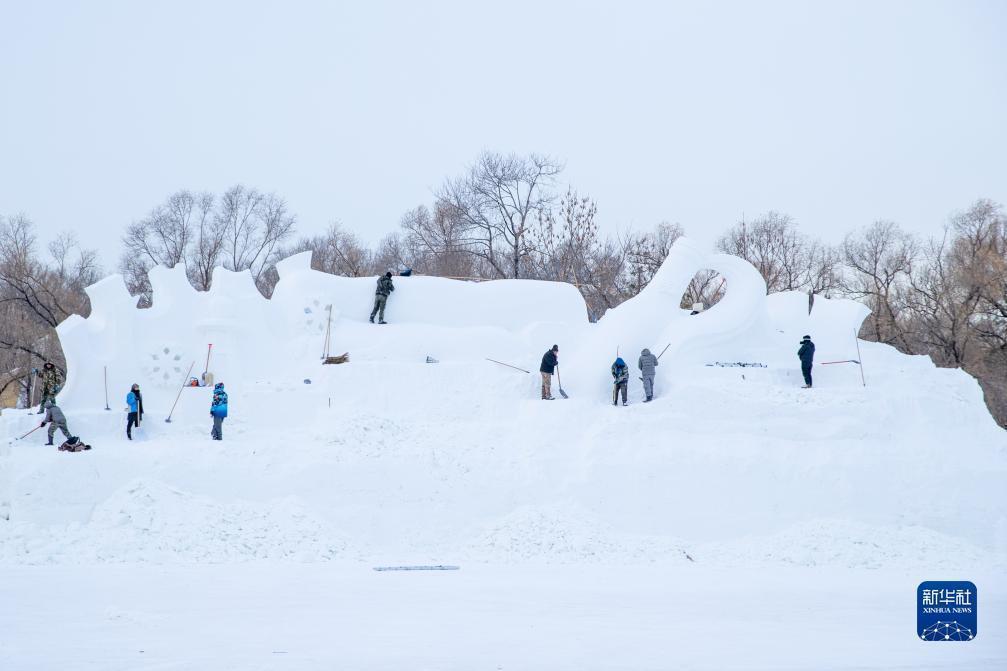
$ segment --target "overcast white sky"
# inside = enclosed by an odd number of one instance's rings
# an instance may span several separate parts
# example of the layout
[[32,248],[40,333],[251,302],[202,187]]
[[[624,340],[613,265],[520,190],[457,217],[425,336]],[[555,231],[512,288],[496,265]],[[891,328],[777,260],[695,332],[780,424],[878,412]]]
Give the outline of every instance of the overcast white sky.
[[835,242],[843,232],[885,217],[922,232],[936,231],[949,213],[981,196],[1007,201],[1007,2],[580,2],[233,2],[4,2],[0,12],[0,214],[28,213],[45,237],[72,228],[114,268],[122,229],[179,188],[219,191],[236,182],[276,192],[288,200],[303,233],[318,232],[336,219],[371,243],[396,228],[403,211],[429,201],[444,177],[457,174],[483,149],[549,153],[566,162],[565,180],[598,200],[600,221],[607,231],[648,228],[663,220],[680,222],[690,234],[708,242],[739,218],[775,209],[793,214],[804,230]]

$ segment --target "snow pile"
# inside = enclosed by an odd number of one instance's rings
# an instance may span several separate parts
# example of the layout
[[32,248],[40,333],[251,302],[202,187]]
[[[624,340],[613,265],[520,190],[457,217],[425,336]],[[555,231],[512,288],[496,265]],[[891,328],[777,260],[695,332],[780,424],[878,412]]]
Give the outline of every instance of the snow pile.
[[325,561],[341,555],[346,544],[335,536],[324,521],[318,519],[297,498],[289,497],[264,503],[222,502],[169,487],[163,483],[137,479],[119,488],[95,507],[86,523],[45,528],[41,535],[32,526],[17,523],[0,525],[0,556],[5,561],[36,563],[152,562],[157,563],[191,562],[210,563],[257,560]]
[[[72,374],[60,399],[74,431],[96,447],[90,453],[66,454],[39,447],[39,435],[7,445],[38,422],[35,415],[9,411],[0,422],[0,561],[15,563],[317,561],[334,559],[577,563],[703,562],[712,565],[763,562],[791,565],[909,566],[918,561],[960,568],[999,560],[1007,547],[1007,435],[990,419],[975,379],[874,343],[858,343],[853,337],[867,311],[857,303],[816,298],[810,314],[805,294],[767,295],[759,273],[738,258],[704,253],[682,239],[643,293],[590,325],[580,294],[569,285],[524,281],[473,283],[422,277],[396,278],[385,327],[367,323],[376,278],[338,278],[311,271],[305,254],[285,260],[273,299],[261,298],[246,275],[217,270],[212,291],[198,294],[186,284],[183,270],[155,269],[153,308],[137,311],[118,278],[109,278],[88,289],[94,313],[58,328]],[[659,352],[668,345],[658,369],[657,400],[644,406],[639,381],[631,376],[629,408],[612,407],[609,367],[618,350],[634,369],[640,348]],[[230,413],[221,443],[209,441],[209,388],[183,388],[171,423],[164,423],[190,365],[200,375],[212,342],[209,370],[230,392]],[[706,267],[726,276],[727,298],[707,312],[692,317],[677,304],[691,276]],[[538,359],[551,344],[559,343],[562,382],[571,400],[538,401]],[[124,441],[123,397],[133,381],[142,384],[147,415],[133,442]],[[806,332],[816,341],[815,390],[802,390],[795,349]],[[325,330],[331,329],[332,353],[350,352],[349,364],[321,365]],[[867,387],[856,364],[819,364],[862,357]],[[106,371],[112,412],[103,410]],[[529,373],[486,361],[487,357],[515,365]]]

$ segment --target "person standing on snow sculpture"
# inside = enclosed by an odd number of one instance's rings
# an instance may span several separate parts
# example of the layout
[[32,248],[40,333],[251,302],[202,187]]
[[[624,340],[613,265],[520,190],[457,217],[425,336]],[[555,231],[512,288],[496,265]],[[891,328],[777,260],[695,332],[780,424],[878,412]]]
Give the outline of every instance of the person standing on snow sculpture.
[[378,277],[374,304],[369,321],[374,324],[375,315],[378,315],[378,324],[386,324],[384,317],[386,303],[389,296],[394,289],[391,272],[386,272],[384,276]]
[[134,383],[126,397],[128,407],[127,424],[126,431],[128,440],[132,440],[131,431],[133,426],[139,428],[143,412],[142,397],[138,383]]
[[210,413],[213,417],[213,426],[211,435],[214,440],[222,440],[222,428],[223,420],[228,416],[228,399],[223,383],[217,383],[214,388]]
[[613,401],[613,405],[618,405],[618,397],[621,390],[623,407],[628,405],[627,397],[628,393],[628,388],[629,370],[623,359],[620,357],[616,359],[611,368],[611,372],[614,380]]
[[42,372],[35,368],[36,375],[42,378],[42,397],[37,415],[45,412],[45,407],[46,401],[51,401],[55,404],[55,397],[61,389],[63,380],[61,373],[52,362],[46,362],[43,366]]
[[641,371],[643,384],[645,393],[645,398],[644,402],[649,402],[653,400],[654,390],[654,381],[658,364],[658,358],[645,348],[642,351],[638,361],[638,367]]
[[812,377],[811,373],[815,349],[815,345],[811,340],[810,335],[804,335],[797,354],[801,362],[801,368],[805,384],[802,388],[812,388]]
[[551,393],[551,378],[558,363],[558,345],[554,345],[543,355],[540,367],[540,371],[542,378],[541,388],[542,400],[555,400]]
[[62,432],[68,440],[71,436],[67,424],[66,417],[60,408],[52,400],[48,400],[44,403],[45,415],[40,425],[41,428],[48,423],[50,425],[48,431],[48,442],[45,444],[49,446],[54,445],[53,440],[54,434],[57,428]]

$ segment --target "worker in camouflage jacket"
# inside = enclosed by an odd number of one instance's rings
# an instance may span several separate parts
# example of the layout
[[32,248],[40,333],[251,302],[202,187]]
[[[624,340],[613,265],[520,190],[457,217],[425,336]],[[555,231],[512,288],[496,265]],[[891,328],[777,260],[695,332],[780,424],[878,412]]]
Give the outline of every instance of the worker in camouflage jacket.
[[41,414],[45,412],[45,405],[46,401],[51,401],[55,403],[55,398],[62,387],[63,379],[62,375],[52,362],[46,362],[41,371],[35,369],[36,375],[42,379],[42,396],[39,409],[37,414]]
[[378,324],[385,324],[384,315],[387,300],[390,294],[394,289],[391,272],[386,272],[384,276],[378,277],[374,305],[370,317],[370,322],[373,323],[376,315],[378,316]]
[[211,435],[214,440],[222,440],[222,425],[224,420],[228,415],[228,396],[223,383],[221,382],[215,384],[212,397],[210,413],[213,418],[213,427],[211,431]]
[[620,357],[616,359],[611,368],[611,372],[614,380],[613,401],[613,405],[618,405],[618,397],[621,390],[622,402],[624,406],[628,404],[627,398],[628,390],[629,370],[624,360]]
[[39,427],[44,427],[47,423],[49,424],[47,445],[53,445],[53,439],[57,427],[68,440],[71,436],[67,424],[66,417],[60,408],[56,405],[54,401],[48,400],[43,404],[45,415]]

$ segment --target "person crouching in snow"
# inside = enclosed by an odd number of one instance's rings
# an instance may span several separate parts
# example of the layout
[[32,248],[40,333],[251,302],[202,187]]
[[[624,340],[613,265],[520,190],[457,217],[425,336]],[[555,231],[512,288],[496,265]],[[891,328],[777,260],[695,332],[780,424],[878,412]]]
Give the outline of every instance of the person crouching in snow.
[[812,377],[811,373],[815,349],[815,345],[811,340],[810,335],[804,335],[797,354],[801,362],[801,368],[805,384],[802,388],[812,388]]
[[45,415],[39,427],[49,424],[47,445],[53,445],[53,438],[57,427],[68,440],[71,436],[68,428],[66,418],[61,409],[51,399],[44,402]]
[[650,352],[651,350],[644,348],[638,360],[638,368],[640,369],[645,393],[645,398],[644,402],[649,402],[653,400],[654,392],[654,381],[658,364],[658,358]]
[[139,427],[143,412],[142,398],[139,385],[134,383],[126,397],[128,407],[127,424],[126,431],[128,440],[132,440],[131,431],[133,426]]
[[375,315],[378,315],[378,324],[385,324],[384,316],[386,303],[389,296],[394,289],[391,272],[386,272],[386,274],[380,277],[377,282],[374,305],[370,317],[369,322],[374,323]]
[[543,355],[540,367],[540,371],[542,380],[541,387],[541,396],[542,400],[555,400],[551,393],[551,378],[558,363],[558,345],[554,345]]
[[210,413],[213,418],[213,426],[211,435],[214,440],[222,440],[222,424],[228,413],[228,399],[223,383],[217,383],[214,388]]
[[627,397],[628,393],[628,388],[629,370],[623,359],[617,358],[610,369],[614,380],[613,401],[613,405],[618,405],[618,397],[621,389],[622,401],[623,406],[628,405]]

